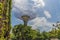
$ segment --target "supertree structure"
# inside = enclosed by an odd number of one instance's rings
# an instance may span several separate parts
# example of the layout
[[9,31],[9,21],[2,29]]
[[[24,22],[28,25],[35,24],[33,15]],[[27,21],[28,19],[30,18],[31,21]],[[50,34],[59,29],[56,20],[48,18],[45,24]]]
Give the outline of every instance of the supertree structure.
[[[28,3],[28,1],[25,2],[24,0],[11,0],[14,2],[12,3],[13,5],[12,9],[14,10],[12,10],[16,18],[21,19],[19,20],[23,20],[24,24],[24,26],[27,26],[28,22],[29,21],[35,18],[36,18],[37,14],[33,11],[33,6]],[[31,7],[28,6],[29,4],[30,6]],[[22,5],[21,3],[22,1]],[[26,4],[26,2],[27,2],[27,3]]]
[[11,25],[10,21],[11,11],[11,5],[12,1],[11,3],[12,0],[0,0],[0,40],[1,40],[1,37],[6,38],[6,40],[9,40],[7,39],[9,36],[9,34],[11,26],[10,23]]

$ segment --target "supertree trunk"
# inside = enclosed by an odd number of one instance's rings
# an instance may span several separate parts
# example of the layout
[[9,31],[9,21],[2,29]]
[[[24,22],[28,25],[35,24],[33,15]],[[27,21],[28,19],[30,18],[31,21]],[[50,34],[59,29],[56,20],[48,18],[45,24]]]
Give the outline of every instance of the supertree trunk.
[[0,0],[0,40],[1,40],[2,37],[7,40],[9,40],[9,35],[11,27],[10,17],[11,15],[11,1],[13,0]]

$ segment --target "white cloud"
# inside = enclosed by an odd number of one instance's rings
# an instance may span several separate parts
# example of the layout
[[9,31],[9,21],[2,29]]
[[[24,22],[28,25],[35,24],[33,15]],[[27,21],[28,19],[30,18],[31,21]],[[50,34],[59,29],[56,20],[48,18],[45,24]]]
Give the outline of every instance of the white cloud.
[[28,0],[13,0],[13,9],[15,7],[21,10],[25,10],[29,7],[27,6],[28,4]]
[[44,7],[45,5],[44,1],[42,0],[31,0],[33,1],[35,6],[33,7]]
[[[31,23],[32,29],[38,29],[40,27],[41,27],[40,30],[46,31],[50,31],[53,27],[52,26],[53,23],[46,21],[48,20],[44,17],[36,17],[34,20],[30,21],[32,24]],[[43,29],[41,29],[41,28],[42,28]]]
[[29,0],[12,0],[13,2],[13,9],[14,7],[19,9],[20,10],[24,12],[26,10],[32,10],[32,11],[36,10],[35,7],[37,8],[40,7],[38,8],[43,7],[45,6],[45,4],[43,0],[30,0],[34,2],[34,4],[29,2]]
[[47,18],[51,18],[51,13],[50,15],[49,11],[44,11],[44,13]]
[[29,0],[12,0],[13,2],[13,6],[12,11],[16,13],[16,12],[20,14],[20,13],[25,14],[31,14],[29,15],[33,14],[36,14],[36,9],[32,7],[34,7],[34,4],[30,3]]

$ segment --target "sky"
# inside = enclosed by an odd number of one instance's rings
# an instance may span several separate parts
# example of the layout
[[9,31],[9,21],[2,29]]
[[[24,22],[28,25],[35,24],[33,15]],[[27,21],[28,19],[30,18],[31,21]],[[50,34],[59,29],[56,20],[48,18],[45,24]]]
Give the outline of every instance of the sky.
[[60,0],[12,0],[12,4],[13,2],[12,7],[11,17],[12,15],[11,20],[11,21],[13,28],[15,25],[22,24],[23,24],[23,21],[17,17],[20,17],[22,15],[26,15],[24,14],[29,15],[32,17],[34,17],[34,19],[30,20],[28,23],[28,25],[32,26],[32,29],[36,29],[34,30],[39,29],[41,31],[49,31],[53,29],[51,28],[55,28],[51,25],[54,24],[58,21],[60,21]]

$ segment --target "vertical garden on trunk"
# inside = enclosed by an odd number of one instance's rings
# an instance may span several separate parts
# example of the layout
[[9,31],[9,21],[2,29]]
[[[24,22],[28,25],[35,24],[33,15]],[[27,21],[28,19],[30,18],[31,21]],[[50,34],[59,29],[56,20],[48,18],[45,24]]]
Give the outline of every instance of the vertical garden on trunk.
[[12,0],[0,0],[0,40],[8,40],[9,39],[9,35],[11,27],[11,6]]

